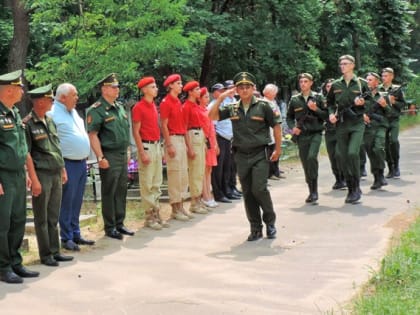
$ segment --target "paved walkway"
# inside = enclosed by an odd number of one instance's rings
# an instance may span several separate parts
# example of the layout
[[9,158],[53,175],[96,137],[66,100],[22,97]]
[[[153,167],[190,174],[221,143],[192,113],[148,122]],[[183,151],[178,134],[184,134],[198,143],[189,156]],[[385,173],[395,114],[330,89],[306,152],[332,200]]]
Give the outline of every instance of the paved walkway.
[[420,127],[404,133],[401,137],[402,147],[401,180],[392,179],[382,191],[370,191],[371,176],[362,182],[363,200],[360,205],[344,205],[345,191],[331,191],[332,179],[327,159],[323,158],[320,164],[320,206],[308,206],[303,203],[307,193],[300,167],[289,170],[286,180],[276,182],[270,181],[272,194],[278,216],[278,238],[249,243],[245,241],[249,230],[241,201],[229,206],[223,205],[209,215],[197,217],[189,223],[172,222],[172,228],[159,232],[142,229],[134,236],[121,242],[101,238],[93,252],[76,254],[76,261],[54,268],[38,265],[31,267],[41,272],[40,278],[27,280],[21,285],[0,284],[0,314],[141,314],[202,315],[309,314],[344,313],[343,306],[369,277],[373,268],[377,268],[387,248],[392,231],[389,224],[397,215],[410,212],[419,203],[418,183],[419,181]]

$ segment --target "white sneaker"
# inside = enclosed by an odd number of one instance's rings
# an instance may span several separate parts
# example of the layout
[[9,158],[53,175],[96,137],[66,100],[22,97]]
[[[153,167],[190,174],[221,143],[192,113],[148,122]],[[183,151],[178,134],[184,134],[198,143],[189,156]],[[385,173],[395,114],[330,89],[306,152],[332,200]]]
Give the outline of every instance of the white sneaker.
[[213,199],[209,200],[208,200],[206,205],[211,208],[214,208],[218,206],[219,204]]

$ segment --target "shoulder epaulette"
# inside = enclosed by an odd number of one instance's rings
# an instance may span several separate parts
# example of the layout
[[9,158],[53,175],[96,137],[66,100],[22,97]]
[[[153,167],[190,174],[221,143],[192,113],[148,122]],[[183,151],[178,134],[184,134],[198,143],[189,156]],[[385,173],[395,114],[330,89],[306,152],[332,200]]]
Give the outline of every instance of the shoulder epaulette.
[[367,83],[367,80],[361,77],[358,77],[359,80],[364,82]]
[[102,104],[102,103],[98,101],[96,102],[90,106],[92,107],[90,108],[97,108],[101,106]]
[[32,119],[32,115],[30,112],[27,116],[22,119],[22,123],[25,124],[27,124],[29,121],[30,120]]

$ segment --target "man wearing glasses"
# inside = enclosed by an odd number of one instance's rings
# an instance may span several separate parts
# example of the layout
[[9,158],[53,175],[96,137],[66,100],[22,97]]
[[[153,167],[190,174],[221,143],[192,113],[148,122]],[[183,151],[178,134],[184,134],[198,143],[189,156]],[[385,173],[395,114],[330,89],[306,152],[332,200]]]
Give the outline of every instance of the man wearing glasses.
[[[254,76],[247,72],[239,72],[234,78],[236,90],[240,98],[239,102],[227,105],[222,108],[218,106],[231,91],[230,89],[221,94],[209,113],[210,119],[216,120],[231,119],[233,128],[233,141],[232,145],[239,178],[243,193],[246,212],[250,225],[251,232],[247,240],[254,241],[262,238],[262,222],[266,223],[266,230],[267,238],[271,239],[276,237],[275,219],[276,215],[274,211],[270,193],[267,188],[267,177],[269,166],[269,161],[274,161],[278,159],[281,153],[281,117],[279,112],[274,112],[268,102],[256,98],[253,94],[256,80]],[[268,156],[268,145],[270,141],[269,127],[273,127],[275,142],[275,148],[272,154]]]
[[97,83],[101,91],[101,98],[89,108],[87,114],[87,125],[91,147],[97,157],[99,167],[101,182],[102,213],[104,221],[105,236],[119,240],[123,239],[123,234],[131,236],[135,234],[124,226],[124,222],[126,211],[126,200],[128,175],[127,160],[127,148],[129,144],[129,123],[127,114],[122,104],[116,101],[119,95],[119,83],[115,74],[112,73]]
[[336,123],[337,129],[337,153],[341,169],[343,170],[348,188],[348,194],[345,200],[346,203],[357,204],[361,198],[360,181],[360,158],[359,154],[363,139],[365,127],[363,117],[365,100],[361,95],[369,90],[365,81],[360,79],[354,74],[355,60],[353,56],[348,55],[344,55],[339,58],[339,64],[342,76],[333,82],[330,90],[327,95],[327,104],[329,115],[329,120],[332,124]]

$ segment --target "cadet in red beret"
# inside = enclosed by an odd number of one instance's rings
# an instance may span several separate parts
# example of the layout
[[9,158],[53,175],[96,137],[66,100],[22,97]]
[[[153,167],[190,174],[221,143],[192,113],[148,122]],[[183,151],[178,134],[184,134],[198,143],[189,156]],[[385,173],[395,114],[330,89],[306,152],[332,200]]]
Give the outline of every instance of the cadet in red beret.
[[205,165],[205,152],[206,148],[205,143],[205,137],[203,129],[204,125],[203,117],[204,115],[204,109],[199,106],[200,92],[200,87],[198,81],[190,81],[184,86],[183,90],[188,93],[188,97],[183,106],[183,114],[185,126],[187,130],[186,139],[188,162],[189,185],[191,198],[190,212],[204,214],[208,212],[204,205],[201,204],[201,197],[203,185]]
[[159,230],[163,227],[169,227],[169,224],[161,218],[159,200],[161,193],[160,187],[162,183],[162,157],[160,139],[160,134],[157,109],[154,100],[158,93],[158,89],[154,77],[142,77],[137,84],[143,95],[142,99],[136,103],[132,110],[132,132],[137,148],[139,167],[139,175],[141,200],[140,209],[146,214],[145,225],[153,230]]
[[161,129],[165,144],[164,148],[165,158],[167,165],[168,189],[169,199],[172,209],[172,218],[182,221],[188,221],[192,215],[183,208],[183,196],[186,192],[188,187],[187,158],[185,138],[186,130],[182,113],[182,104],[178,97],[181,92],[183,87],[180,74],[171,74],[164,82],[164,86],[169,90],[167,94],[160,104],[160,109]]

